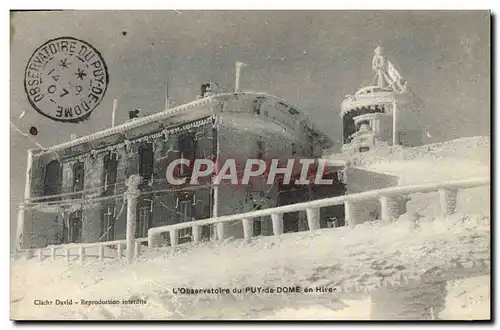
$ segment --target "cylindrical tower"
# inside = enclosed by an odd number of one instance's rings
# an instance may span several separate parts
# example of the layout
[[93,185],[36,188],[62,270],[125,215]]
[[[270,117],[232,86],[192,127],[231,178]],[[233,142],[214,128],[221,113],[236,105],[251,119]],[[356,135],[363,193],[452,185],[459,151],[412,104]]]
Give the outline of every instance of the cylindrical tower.
[[362,152],[370,149],[377,144],[413,146],[421,144],[422,140],[422,132],[419,115],[420,103],[416,97],[408,88],[406,83],[392,63],[383,58],[383,51],[382,47],[376,47],[371,69],[375,70],[375,76],[371,85],[362,88],[352,95],[348,95],[341,105],[343,151]]

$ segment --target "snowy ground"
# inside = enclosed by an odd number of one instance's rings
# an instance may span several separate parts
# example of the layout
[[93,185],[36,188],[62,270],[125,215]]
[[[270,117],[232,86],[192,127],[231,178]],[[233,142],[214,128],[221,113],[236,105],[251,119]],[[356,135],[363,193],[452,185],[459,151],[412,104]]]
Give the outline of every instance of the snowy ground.
[[[488,319],[490,315],[489,294],[489,270],[484,268],[471,275],[464,275],[474,262],[490,263],[489,189],[475,188],[459,193],[458,214],[446,219],[434,218],[438,198],[432,194],[421,194],[410,202],[409,212],[401,217],[398,222],[384,227],[377,220],[350,228],[324,229],[315,233],[303,232],[273,237],[256,238],[248,244],[231,239],[218,243],[187,244],[172,248],[159,248],[146,252],[135,264],[127,265],[123,260],[89,261],[82,265],[75,261],[68,263],[62,258],[41,261],[20,259],[11,264],[11,317],[15,319],[363,319],[370,319],[371,298],[369,292],[384,280],[400,286],[401,276],[418,281],[423,272],[438,267],[447,277],[447,291],[445,307],[437,317],[444,319]],[[447,143],[438,148],[431,146],[415,148],[413,159],[393,153],[394,159],[389,156],[361,160],[366,167],[386,162],[390,163],[420,161],[435,164],[449,158],[454,159],[454,166],[448,168],[446,179],[461,174],[465,178],[485,176],[489,160],[489,140],[485,138],[472,138]],[[332,293],[297,293],[281,294],[255,293],[181,295],[178,288],[223,288],[234,289],[250,287],[272,288],[296,286],[312,288],[323,287],[334,289]],[[147,300],[146,304],[82,306],[80,299],[90,300],[129,299]],[[73,299],[73,305],[49,306],[37,306],[33,303],[37,300]],[[409,168],[399,172],[418,181],[417,175],[408,175]],[[436,170],[417,172],[423,175]],[[463,270],[456,265],[466,265]],[[462,161],[468,165],[459,166]]]

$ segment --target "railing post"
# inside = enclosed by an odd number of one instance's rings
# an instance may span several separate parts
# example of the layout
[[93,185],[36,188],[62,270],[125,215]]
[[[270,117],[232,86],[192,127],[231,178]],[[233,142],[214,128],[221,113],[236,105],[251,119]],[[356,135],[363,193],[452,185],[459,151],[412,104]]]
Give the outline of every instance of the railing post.
[[222,240],[226,238],[227,236],[227,228],[226,223],[224,223],[220,222],[222,223],[217,223],[216,226],[218,240]]
[[120,259],[122,258],[123,254],[123,243],[118,243],[117,246],[117,258]]
[[55,247],[51,247],[51,255],[52,259],[55,259],[56,257],[56,249]]
[[152,248],[155,247],[156,243],[155,241],[156,241],[155,237],[156,237],[155,233],[151,230],[148,230],[148,248]]
[[283,214],[279,213],[276,213],[271,215],[272,222],[273,228],[273,234],[276,236],[278,236],[282,234],[283,232]]
[[79,247],[79,257],[80,261],[83,265],[84,262],[85,256],[85,248],[83,247]]
[[171,247],[178,245],[178,240],[177,229],[172,229],[169,231],[170,239],[170,243]]
[[127,199],[127,213],[126,236],[126,254],[127,262],[130,263],[132,262],[134,257],[135,241],[136,224],[137,220],[136,217],[137,199],[140,194],[140,190],[137,188],[142,180],[142,178],[138,175],[133,174],[127,179],[125,183],[128,189],[125,195]]
[[69,263],[71,255],[71,251],[68,247],[65,252],[66,252],[66,259]]
[[244,234],[244,238],[246,241],[250,241],[253,235],[253,219],[244,218],[243,220],[242,218],[242,222]]
[[136,240],[135,242],[135,246],[134,253],[135,258],[138,258],[139,254],[140,256],[141,246],[141,242],[140,242]]
[[440,214],[441,218],[451,214],[455,213],[456,209],[457,196],[458,192],[456,189],[439,189],[438,192],[439,196]]
[[319,208],[315,209],[308,209],[310,208],[306,209],[306,210],[308,225],[310,231],[313,231],[320,228],[320,210]]
[[388,224],[395,221],[398,217],[399,216],[399,212],[400,202],[397,197],[382,196],[380,197],[381,215],[381,219],[383,224]]
[[356,219],[356,211],[354,202],[350,201],[346,201],[344,202],[345,214],[345,224],[352,228],[353,227],[357,224]]
[[100,261],[104,260],[104,245],[100,244],[98,248],[99,258],[99,260],[102,260]]
[[33,258],[34,254],[32,249],[27,249],[25,253],[26,253],[26,259],[30,259]]
[[43,249],[38,249],[38,260],[41,261],[43,260]]
[[193,226],[192,229],[193,242],[196,243],[200,242],[201,238],[201,227],[199,226]]

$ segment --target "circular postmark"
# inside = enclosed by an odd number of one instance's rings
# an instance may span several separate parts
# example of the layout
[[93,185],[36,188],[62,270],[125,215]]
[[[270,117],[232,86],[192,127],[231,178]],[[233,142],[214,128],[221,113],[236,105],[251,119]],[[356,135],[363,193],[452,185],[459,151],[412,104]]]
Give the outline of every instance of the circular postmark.
[[30,103],[37,112],[55,121],[76,123],[86,119],[99,104],[103,98],[107,89],[109,78],[106,64],[101,54],[93,46],[86,42],[72,37],[60,37],[48,41],[35,50],[26,66],[24,82],[26,94]]

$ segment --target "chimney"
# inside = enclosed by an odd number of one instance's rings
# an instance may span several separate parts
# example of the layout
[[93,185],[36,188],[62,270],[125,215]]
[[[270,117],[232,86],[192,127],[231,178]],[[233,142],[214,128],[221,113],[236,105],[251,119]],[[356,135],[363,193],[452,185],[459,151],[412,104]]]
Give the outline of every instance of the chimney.
[[200,97],[202,98],[204,97],[208,87],[208,84],[202,84],[201,86]]

